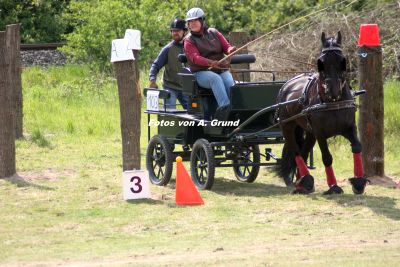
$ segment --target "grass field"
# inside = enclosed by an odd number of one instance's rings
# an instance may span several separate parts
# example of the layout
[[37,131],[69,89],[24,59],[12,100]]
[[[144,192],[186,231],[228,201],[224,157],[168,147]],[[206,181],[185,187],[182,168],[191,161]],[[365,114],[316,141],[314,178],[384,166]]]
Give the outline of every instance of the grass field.
[[[307,196],[291,195],[289,190],[266,169],[262,170],[254,184],[245,184],[235,181],[232,169],[217,169],[216,180],[212,191],[201,191],[205,206],[181,207],[174,205],[174,178],[167,187],[151,186],[152,200],[123,201],[121,181],[122,168],[118,97],[115,79],[106,77],[92,76],[86,67],[68,66],[48,69],[28,68],[23,72],[25,139],[17,141],[17,176],[0,180],[0,265],[10,266],[27,265],[52,266],[56,265],[93,266],[113,265],[118,266],[207,266],[211,265],[252,266],[289,266],[298,265],[321,266],[397,266],[400,261],[400,191],[377,186],[368,186],[365,195],[354,196],[346,179],[352,176],[352,157],[349,145],[341,137],[331,141],[335,170],[340,184],[345,191],[345,195],[325,197],[321,193],[327,189],[319,153],[316,149],[316,170],[311,171],[316,179],[316,193]],[[386,136],[385,163],[387,175],[400,177],[399,137],[400,119],[398,112],[399,82],[388,82],[385,87]],[[144,115],[142,121],[142,168],[147,141]],[[148,78],[142,72],[142,81]],[[280,155],[278,146],[274,151]]]

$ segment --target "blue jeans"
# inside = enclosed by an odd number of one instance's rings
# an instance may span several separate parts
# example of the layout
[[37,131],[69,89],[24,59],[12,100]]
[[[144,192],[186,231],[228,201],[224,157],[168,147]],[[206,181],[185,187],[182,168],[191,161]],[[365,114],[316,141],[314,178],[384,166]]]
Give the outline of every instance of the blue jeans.
[[162,89],[168,90],[170,93],[170,97],[169,99],[165,99],[164,102],[165,107],[169,109],[176,109],[176,100],[178,99],[180,103],[184,109],[187,109],[188,101],[188,96],[184,95],[183,94],[181,90],[172,89],[172,88],[165,87]]
[[225,71],[221,73],[216,73],[212,71],[199,71],[194,73],[194,75],[199,85],[204,88],[212,89],[214,95],[217,101],[219,107],[231,104],[230,103],[230,87],[234,85],[234,81],[232,76],[229,71]]

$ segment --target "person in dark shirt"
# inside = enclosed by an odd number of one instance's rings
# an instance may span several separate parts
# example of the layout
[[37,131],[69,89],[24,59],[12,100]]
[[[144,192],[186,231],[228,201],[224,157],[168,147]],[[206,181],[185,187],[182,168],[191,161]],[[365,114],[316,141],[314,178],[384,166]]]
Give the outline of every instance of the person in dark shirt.
[[150,83],[149,88],[158,88],[156,81],[158,72],[164,67],[163,82],[163,89],[170,91],[170,98],[165,100],[164,104],[167,108],[176,109],[176,99],[178,99],[183,108],[187,110],[188,97],[182,94],[182,81],[178,74],[181,69],[181,64],[178,60],[178,55],[183,53],[183,39],[187,31],[185,19],[174,19],[170,25],[171,35],[173,40],[164,47],[161,50],[156,59],[151,66],[149,78]]
[[209,28],[205,23],[205,15],[203,10],[197,7],[188,10],[186,19],[190,32],[185,38],[184,44],[184,48],[188,61],[189,68],[196,78],[198,84],[202,87],[207,88],[212,90],[218,104],[215,117],[220,120],[226,120],[229,114],[230,104],[230,88],[234,85],[234,81],[229,69],[229,65],[226,61],[219,63],[220,60],[224,58],[224,54],[229,55],[237,49],[233,46],[231,46],[224,36],[217,30],[213,28]]

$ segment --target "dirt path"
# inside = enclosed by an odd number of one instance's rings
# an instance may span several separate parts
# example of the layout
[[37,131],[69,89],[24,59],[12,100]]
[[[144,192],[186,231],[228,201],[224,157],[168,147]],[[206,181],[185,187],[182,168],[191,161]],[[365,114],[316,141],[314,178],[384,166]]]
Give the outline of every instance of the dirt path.
[[26,263],[19,263],[1,266],[77,266],[81,267],[88,266],[174,266],[225,265],[242,266],[257,263],[269,266],[282,265],[287,265],[298,263],[316,264],[321,263],[321,256],[315,260],[309,255],[315,252],[319,254],[326,252],[329,259],[328,252],[336,249],[348,251],[349,254],[341,255],[335,252],[337,260],[342,258],[346,263],[346,258],[351,259],[349,263],[356,261],[360,257],[368,260],[369,256],[372,260],[374,255],[368,252],[371,250],[376,250],[380,248],[383,250],[397,250],[398,252],[392,255],[391,259],[394,263],[400,261],[400,241],[397,236],[390,240],[346,240],[342,239],[330,240],[321,239],[318,243],[296,243],[284,248],[274,245],[262,245],[230,250],[224,250],[224,248],[218,248],[213,251],[189,251],[166,254],[161,253],[149,255],[120,255],[111,257],[97,258],[76,261],[72,260],[61,260]]

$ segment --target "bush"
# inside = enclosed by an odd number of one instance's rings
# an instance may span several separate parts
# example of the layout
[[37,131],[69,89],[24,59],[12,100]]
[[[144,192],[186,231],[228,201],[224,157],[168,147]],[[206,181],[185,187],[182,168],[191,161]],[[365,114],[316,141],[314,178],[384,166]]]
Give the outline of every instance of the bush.
[[51,1],[36,1],[32,0],[28,1],[12,0],[0,0],[0,30],[2,30],[9,24],[21,23],[21,35],[22,43],[38,43],[57,42],[61,41],[61,35],[71,30],[64,22],[61,17],[63,11],[69,3],[69,0]]
[[76,61],[83,61],[89,63],[93,67],[102,71],[111,69],[110,59],[111,51],[111,43],[113,39],[123,38],[126,29],[140,29],[142,34],[141,39],[142,49],[140,53],[140,63],[146,62],[154,57],[154,52],[160,49],[159,44],[161,40],[169,40],[169,23],[177,14],[175,12],[179,9],[173,4],[167,2],[154,0],[142,1],[123,1],[113,0],[85,1],[85,2],[73,0],[70,4],[69,10],[65,15],[65,20],[75,28],[75,31],[65,36],[69,45],[63,47],[62,51],[68,54]]
[[[69,25],[74,31],[64,36],[69,43],[61,49],[75,60],[91,64],[92,68],[109,71],[111,68],[110,59],[112,39],[123,38],[126,29],[139,29],[142,33],[141,41],[142,47],[139,58],[142,68],[147,67],[147,63],[155,58],[163,45],[170,41],[169,26],[170,21],[176,17],[184,18],[187,10],[196,6],[204,9],[206,16],[206,21],[209,26],[215,27],[226,35],[230,31],[245,31],[251,34],[259,35],[295,19],[325,7],[329,7],[329,13],[336,13],[340,11],[345,13],[352,12],[357,15],[360,10],[367,9],[372,9],[377,5],[389,0],[361,0],[349,6],[347,2],[339,4],[333,0],[322,1],[309,0],[303,1],[299,0],[291,1],[282,0],[276,1],[248,0],[221,0],[217,1],[193,0],[182,1],[178,0],[165,1],[151,0],[136,1],[132,0],[89,0],[85,1],[71,0],[68,9],[63,16],[65,25]],[[307,20],[289,26],[291,30],[303,27]],[[288,27],[279,32],[287,32]]]

